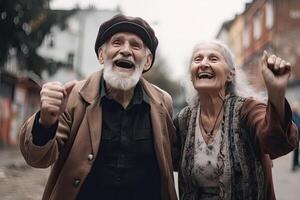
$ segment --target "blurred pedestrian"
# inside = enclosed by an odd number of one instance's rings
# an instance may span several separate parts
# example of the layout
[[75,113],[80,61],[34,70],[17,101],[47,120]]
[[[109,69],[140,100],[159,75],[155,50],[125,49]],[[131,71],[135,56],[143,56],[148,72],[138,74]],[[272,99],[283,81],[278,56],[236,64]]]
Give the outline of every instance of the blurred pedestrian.
[[239,77],[240,73],[236,70],[231,51],[223,44],[219,42],[209,42],[196,45],[192,54],[190,64],[190,77],[196,91],[195,98],[182,110],[176,116],[174,121],[180,141],[175,148],[177,152],[174,156],[174,168],[179,171],[179,195],[181,200],[252,199],[262,199],[275,200],[275,195],[273,189],[271,170],[271,160],[286,154],[294,149],[298,143],[297,127],[292,123],[292,114],[289,104],[285,98],[285,93],[291,70],[290,64],[274,54],[269,57],[265,51],[262,57],[260,67],[268,93],[268,100],[267,105],[251,97],[253,93],[246,96],[240,96],[240,91],[236,89],[242,86],[243,93],[248,88],[244,80]]
[[[300,131],[299,133],[300,127],[300,105],[298,101],[294,101],[291,105],[292,110],[293,114],[293,120],[296,125],[298,129],[299,136],[300,138]],[[299,160],[299,144],[298,147],[294,150],[293,155],[292,167],[292,171],[295,171],[300,169]]]
[[44,84],[41,91],[41,100],[40,111],[27,120],[20,131],[20,147],[23,155],[28,164],[34,167],[45,168],[53,165],[43,196],[43,200],[53,199],[58,200],[91,200],[95,199],[112,200],[177,200],[174,184],[171,151],[171,144],[175,136],[175,128],[172,122],[172,100],[169,94],[145,80],[141,75],[150,69],[153,64],[158,41],[153,30],[146,21],[140,18],[118,15],[103,23],[100,27],[95,45],[95,51],[100,64],[105,68],[92,74],[87,80],[79,82],[69,82],[64,85],[58,82],[52,82]]

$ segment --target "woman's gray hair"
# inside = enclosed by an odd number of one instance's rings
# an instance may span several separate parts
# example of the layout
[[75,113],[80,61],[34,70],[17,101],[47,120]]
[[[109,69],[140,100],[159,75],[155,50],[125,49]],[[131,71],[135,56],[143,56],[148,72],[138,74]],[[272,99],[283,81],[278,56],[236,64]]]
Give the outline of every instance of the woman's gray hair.
[[[250,84],[245,72],[241,68],[236,66],[234,60],[235,60],[234,56],[232,52],[227,45],[217,40],[212,40],[214,41],[205,42],[201,42],[195,45],[193,49],[192,54],[189,65],[193,64],[192,63],[193,58],[193,54],[203,45],[206,44],[210,44],[218,46],[220,48],[221,52],[224,57],[227,64],[230,70],[234,70],[235,72],[234,78],[232,82],[227,82],[225,86],[225,94],[231,94],[243,97],[252,97],[257,100],[264,101],[265,101],[265,95],[261,94],[258,94],[254,89],[252,85]],[[198,100],[198,94],[194,88],[192,94],[187,94],[187,101],[188,103],[192,101],[196,97]],[[189,76],[191,72],[190,66],[189,66]],[[187,92],[191,93],[191,91]],[[192,84],[187,84],[190,85]]]

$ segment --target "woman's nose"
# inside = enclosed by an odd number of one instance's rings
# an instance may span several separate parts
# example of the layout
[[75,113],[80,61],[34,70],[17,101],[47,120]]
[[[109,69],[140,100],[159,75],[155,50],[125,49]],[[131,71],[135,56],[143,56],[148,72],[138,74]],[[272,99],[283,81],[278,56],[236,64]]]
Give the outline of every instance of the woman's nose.
[[205,69],[209,67],[210,65],[208,61],[209,60],[205,58],[201,61],[200,66],[201,68]]

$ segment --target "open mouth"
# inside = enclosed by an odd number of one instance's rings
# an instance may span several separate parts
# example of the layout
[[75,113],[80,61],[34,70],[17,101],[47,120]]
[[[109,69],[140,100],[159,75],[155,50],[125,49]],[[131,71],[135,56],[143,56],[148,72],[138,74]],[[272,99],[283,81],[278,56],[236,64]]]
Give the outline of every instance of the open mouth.
[[214,74],[207,72],[202,72],[198,73],[198,78],[201,79],[212,79],[214,76]]
[[120,59],[119,59],[115,61],[114,64],[119,67],[129,69],[134,67],[134,63],[128,60]]

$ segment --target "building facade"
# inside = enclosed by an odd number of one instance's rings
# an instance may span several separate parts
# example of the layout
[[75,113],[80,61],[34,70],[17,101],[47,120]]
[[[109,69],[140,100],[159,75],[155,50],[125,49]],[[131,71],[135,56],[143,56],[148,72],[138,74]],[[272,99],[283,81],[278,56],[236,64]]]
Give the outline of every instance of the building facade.
[[300,0],[254,0],[250,3],[247,3],[244,11],[232,21],[237,21],[239,17],[243,19],[243,31],[241,32],[234,27],[232,22],[226,30],[223,28],[218,32],[227,31],[227,38],[232,38],[234,39],[225,41],[230,47],[235,46],[236,40],[240,41],[240,38],[242,38],[240,49],[241,54],[237,56],[242,60],[242,68],[246,71],[250,81],[259,90],[263,90],[265,89],[259,66],[259,63],[264,50],[267,50],[269,54],[275,54],[291,62],[293,69],[288,89],[287,95],[290,100],[300,100],[300,94],[296,94],[300,86],[300,31]]
[[[120,10],[104,10],[88,9],[84,10],[79,10],[67,18],[67,26],[64,30],[57,26],[53,26],[50,33],[45,38],[41,46],[38,50],[38,54],[50,60],[54,60],[64,64],[73,70],[73,75],[70,76],[70,70],[60,69],[63,71],[67,71],[66,76],[59,76],[65,78],[65,80],[58,80],[66,83],[69,79],[79,78],[83,78],[95,71],[99,70],[99,64],[94,50],[94,46],[100,24],[117,14],[120,13]],[[57,77],[50,77],[44,76],[45,79],[54,79]],[[59,12],[67,12],[63,10]]]

